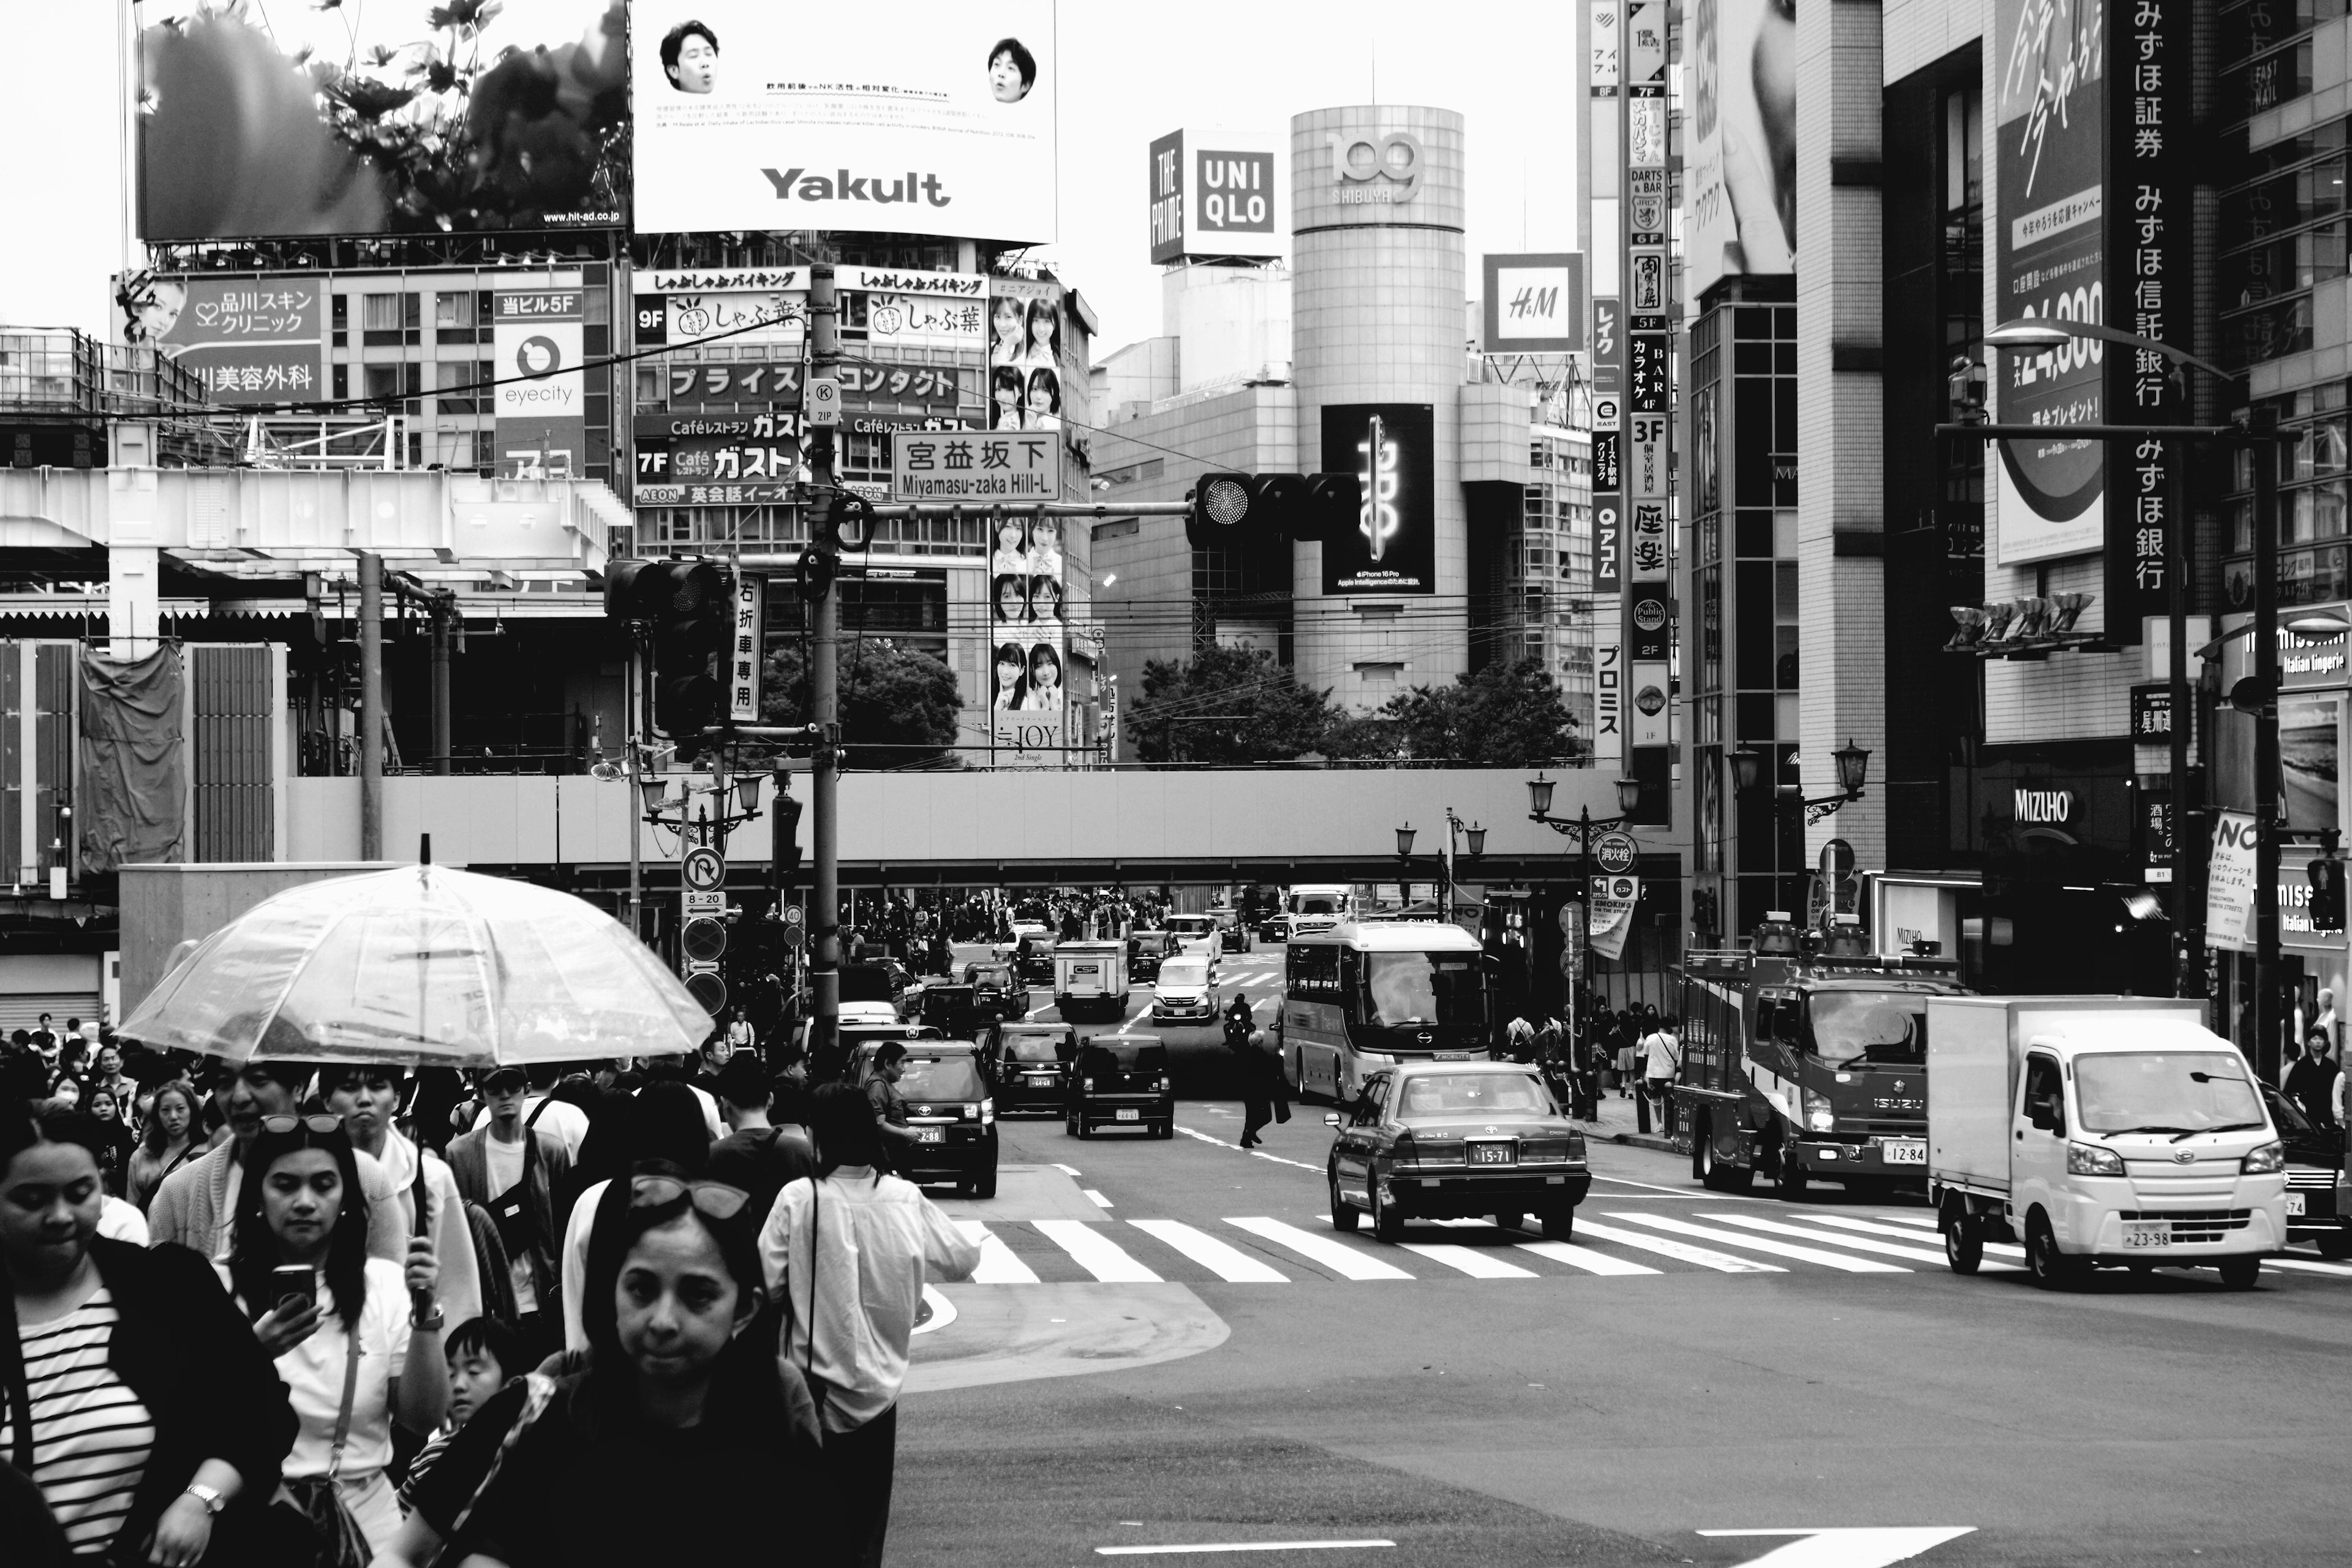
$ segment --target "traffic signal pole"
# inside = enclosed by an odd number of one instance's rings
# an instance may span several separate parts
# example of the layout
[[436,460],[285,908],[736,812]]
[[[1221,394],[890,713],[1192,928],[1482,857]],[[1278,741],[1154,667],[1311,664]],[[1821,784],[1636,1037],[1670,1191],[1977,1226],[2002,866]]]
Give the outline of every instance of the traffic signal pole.
[[[830,573],[811,603],[810,717],[819,734],[812,752],[810,808],[812,819],[811,983],[814,1019],[809,1049],[812,1061],[829,1061],[839,1033],[841,955],[838,865],[838,682],[839,602]],[[836,294],[833,267],[820,263],[811,268],[809,308],[812,379],[833,377],[840,359]],[[804,426],[810,479],[820,499],[811,511],[829,506],[825,493],[835,483],[835,431],[831,426]],[[812,548],[822,551],[829,542],[811,538]]]

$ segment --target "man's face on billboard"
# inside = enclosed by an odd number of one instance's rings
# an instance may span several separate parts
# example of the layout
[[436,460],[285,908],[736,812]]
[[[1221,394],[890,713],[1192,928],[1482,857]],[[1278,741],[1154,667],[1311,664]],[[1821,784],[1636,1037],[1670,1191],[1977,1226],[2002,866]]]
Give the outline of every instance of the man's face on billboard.
[[700,33],[688,33],[680,41],[677,64],[668,70],[674,83],[680,91],[697,94],[709,94],[714,90],[718,51],[716,46]]

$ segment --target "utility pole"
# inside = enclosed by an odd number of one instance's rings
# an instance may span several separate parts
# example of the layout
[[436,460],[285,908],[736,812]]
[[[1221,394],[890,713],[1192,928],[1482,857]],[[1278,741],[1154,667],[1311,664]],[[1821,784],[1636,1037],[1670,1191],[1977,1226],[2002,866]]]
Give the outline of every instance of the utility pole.
[[[813,1061],[828,1061],[838,1038],[841,958],[838,866],[838,678],[839,603],[828,571],[811,604],[810,720],[819,732],[812,752],[810,807],[812,818],[811,980],[814,1017],[810,1054]],[[810,268],[811,380],[834,376],[840,358],[835,273],[831,265],[818,264]],[[835,477],[835,432],[831,426],[805,426],[807,463],[815,494],[809,514],[830,513]],[[811,538],[812,550],[824,552],[833,542]]]
[[2254,1011],[2256,1038],[2252,1048],[2255,1071],[2270,1082],[2278,1083],[2281,1060],[2279,975],[2281,956],[2278,904],[2280,757],[2278,722],[2277,573],[2278,472],[2281,451],[2274,407],[2257,402],[2247,410],[2254,471],[2254,676],[2261,700],[2256,717],[2253,784],[2256,830]]
[[2188,676],[2187,627],[2189,560],[2186,474],[2189,453],[2184,444],[2169,449],[2167,510],[2168,655],[2168,696],[2170,786],[2168,812],[2172,885],[2171,900],[2177,952],[2175,996],[2204,996],[2203,912],[2191,909],[2192,883],[2201,889],[2201,881],[2192,876],[2194,837],[2204,819],[2191,794],[2189,748],[2196,717]]
[[361,812],[361,859],[376,862],[383,858],[383,795],[384,726],[382,630],[383,610],[383,561],[378,554],[365,551],[359,554],[361,686],[360,700]]
[[431,603],[431,689],[433,729],[432,746],[432,772],[437,776],[448,776],[452,771],[451,664],[452,620],[457,614],[454,595],[436,595]]

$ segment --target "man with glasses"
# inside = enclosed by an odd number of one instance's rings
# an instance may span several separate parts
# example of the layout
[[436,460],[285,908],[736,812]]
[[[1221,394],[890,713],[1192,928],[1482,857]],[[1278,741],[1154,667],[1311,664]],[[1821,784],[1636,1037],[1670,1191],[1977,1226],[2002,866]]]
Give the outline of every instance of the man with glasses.
[[[319,1090],[330,1110],[337,1116],[356,1151],[379,1162],[395,1194],[406,1233],[430,1236],[439,1273],[438,1295],[450,1321],[462,1324],[480,1314],[482,1300],[478,1263],[460,1194],[448,1163],[405,1137],[395,1125],[406,1075],[398,1066],[325,1066],[319,1069]],[[424,1202],[427,1222],[420,1227],[417,1205]]]
[[532,1125],[551,1102],[544,1100],[525,1113],[531,1085],[520,1067],[493,1068],[480,1082],[488,1119],[475,1130],[451,1141],[447,1159],[465,1200],[480,1205],[490,1214],[509,1255],[511,1282],[519,1310],[517,1327],[529,1354],[535,1358],[556,1349],[561,1340],[560,1270],[555,1251],[563,1231],[555,1199],[570,1170],[571,1159],[558,1138]]
[[[245,1152],[261,1134],[267,1119],[292,1117],[299,1111],[301,1092],[313,1069],[305,1064],[247,1063],[230,1079],[225,1109],[230,1138],[200,1158],[179,1167],[163,1181],[148,1210],[152,1243],[184,1245],[219,1261],[230,1256]],[[396,1194],[382,1163],[365,1152],[355,1153],[361,1185],[369,1207],[369,1255],[404,1265],[408,1242]]]

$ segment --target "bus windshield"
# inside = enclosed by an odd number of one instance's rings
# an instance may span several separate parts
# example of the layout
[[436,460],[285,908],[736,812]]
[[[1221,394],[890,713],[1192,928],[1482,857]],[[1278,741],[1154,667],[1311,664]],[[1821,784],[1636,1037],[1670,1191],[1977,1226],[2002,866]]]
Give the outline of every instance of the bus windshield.
[[1486,1022],[1486,1001],[1481,971],[1475,953],[1378,952],[1365,953],[1364,1024],[1386,1026],[1436,1024],[1478,1025]]
[[1926,1063],[1926,997],[1900,993],[1848,992],[1815,992],[1810,996],[1801,1045],[1826,1063],[1835,1066],[1860,1063],[1916,1066]]

